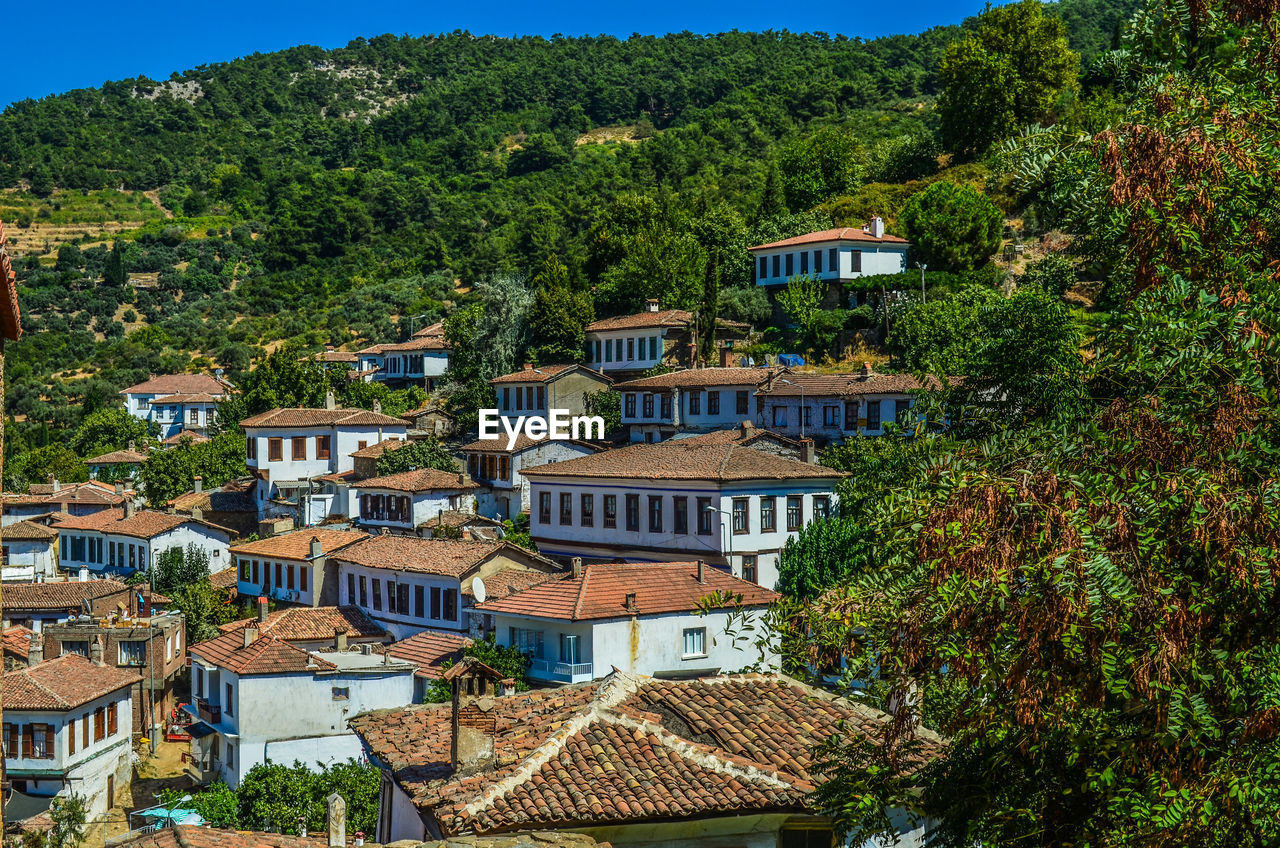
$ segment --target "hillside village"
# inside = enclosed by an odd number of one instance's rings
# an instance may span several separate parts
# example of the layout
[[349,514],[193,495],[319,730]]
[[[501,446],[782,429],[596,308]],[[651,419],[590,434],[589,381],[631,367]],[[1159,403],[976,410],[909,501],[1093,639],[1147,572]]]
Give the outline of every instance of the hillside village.
[[0,609],[3,839],[7,848],[361,848],[773,847],[1278,845],[1279,567],[1275,202],[1264,175],[1280,173],[1274,127],[1280,12],[1266,4],[1018,0],[949,27],[872,40],[788,32],[583,38],[375,37],[329,51],[305,47],[18,103],[0,113],[0,420]]

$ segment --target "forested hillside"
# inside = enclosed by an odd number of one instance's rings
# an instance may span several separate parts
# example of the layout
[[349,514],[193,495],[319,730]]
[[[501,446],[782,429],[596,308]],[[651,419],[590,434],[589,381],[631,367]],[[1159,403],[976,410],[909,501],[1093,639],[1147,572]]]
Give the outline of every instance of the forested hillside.
[[[531,279],[548,268],[567,291],[593,291],[590,307],[598,316],[632,309],[646,297],[756,322],[768,315],[761,294],[751,289],[748,244],[881,214],[895,227],[897,212],[925,184],[942,179],[984,187],[1001,202],[981,156],[952,157],[934,105],[940,90],[939,63],[945,47],[977,24],[872,40],[784,32],[615,38],[375,37],[332,51],[304,46],[174,74],[170,81],[126,80],[10,106],[0,119],[0,214],[10,225],[28,333],[9,356],[9,452],[44,445],[147,372],[224,368],[237,380],[253,360],[287,340],[313,351],[323,344],[355,347],[404,337],[407,317],[433,321],[474,300],[473,285],[501,274]],[[1061,18],[1084,60],[1112,45],[1118,24],[1137,0],[1068,0],[1045,8]],[[1055,104],[1056,114],[1087,126],[1110,101],[1072,89]]]

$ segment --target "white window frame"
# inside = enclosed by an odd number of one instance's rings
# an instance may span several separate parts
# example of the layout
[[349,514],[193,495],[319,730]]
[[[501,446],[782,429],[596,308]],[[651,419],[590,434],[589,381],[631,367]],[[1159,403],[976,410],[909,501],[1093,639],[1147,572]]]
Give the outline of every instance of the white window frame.
[[682,635],[682,659],[703,658],[708,656],[706,649],[706,628],[701,626],[696,628],[684,628]]

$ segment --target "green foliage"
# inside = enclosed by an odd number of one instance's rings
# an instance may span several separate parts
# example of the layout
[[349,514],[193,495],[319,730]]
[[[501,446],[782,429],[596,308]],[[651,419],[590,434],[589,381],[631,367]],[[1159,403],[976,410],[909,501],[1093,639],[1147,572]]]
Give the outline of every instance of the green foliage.
[[30,483],[44,483],[54,477],[61,483],[81,482],[88,479],[88,470],[80,457],[67,446],[59,443],[32,449],[15,457],[11,462],[6,463],[4,468],[5,488],[11,491],[23,491]]
[[998,291],[971,285],[954,296],[919,303],[918,298],[911,307],[894,316],[888,345],[896,366],[908,371],[929,371],[941,374],[966,374],[975,361],[982,346],[987,340],[982,321],[983,312],[1003,300]]
[[196,443],[184,440],[172,448],[152,453],[139,471],[139,481],[144,489],[148,504],[154,508],[163,507],[174,497],[191,490],[195,476],[202,476],[205,487],[214,488],[247,474],[245,439],[238,429],[218,434],[206,442]]
[[1021,287],[1033,287],[1054,296],[1061,297],[1077,282],[1077,273],[1074,266],[1065,256],[1055,253],[1029,265],[1018,282]]
[[124,263],[124,242],[118,238],[114,243],[113,247],[107,258],[103,273],[103,281],[108,286],[122,288],[128,283],[128,275]]
[[127,412],[123,407],[111,406],[87,414],[69,440],[68,445],[75,453],[87,458],[126,448],[131,441],[135,443],[136,449],[141,450],[146,439],[150,434],[148,424]]
[[606,437],[620,431],[622,427],[621,418],[621,397],[619,393],[608,389],[603,389],[596,392],[588,393],[584,400],[584,410],[587,415],[599,416],[604,419]]
[[812,522],[805,526],[799,534],[787,540],[780,557],[777,591],[788,597],[800,600],[812,598],[843,581],[856,571],[863,571],[873,566],[878,548],[873,534],[861,523],[850,518],[838,517]]
[[530,357],[537,364],[553,364],[577,362],[583,360],[585,348],[585,326],[594,320],[594,306],[589,292],[572,290],[568,281],[568,270],[554,254],[546,259],[541,271],[533,280],[536,291],[529,313],[531,348]]
[[810,135],[798,138],[783,146],[779,152],[779,165],[786,204],[791,211],[806,211],[833,196],[851,193],[862,181],[865,173],[865,152],[850,132],[832,127],[825,127]]
[[49,816],[54,824],[47,833],[46,842],[47,848],[77,848],[83,839],[87,822],[87,809],[84,799],[77,795],[72,794],[64,797],[57,797],[50,802]]
[[421,439],[414,439],[396,449],[384,451],[377,459],[376,467],[378,475],[386,475],[421,469],[433,469],[452,472],[457,470],[457,463],[447,449],[436,437],[429,435]]
[[235,606],[231,604],[226,591],[216,588],[206,580],[180,586],[167,594],[172,599],[172,606],[184,615],[188,645],[214,638],[219,635],[219,626],[238,619],[239,613]]
[[[463,657],[473,657],[516,683],[516,691],[528,691],[527,673],[530,665],[530,657],[514,646],[502,646],[497,644],[492,634],[484,639],[476,640],[463,649]],[[437,678],[431,681],[424,696],[424,703],[448,703],[452,696],[449,682]],[[447,660],[444,665],[446,669],[452,666],[452,662]]]
[[315,361],[301,358],[296,349],[287,345],[273,352],[258,362],[243,378],[238,391],[220,404],[217,419],[220,427],[225,430],[236,428],[240,420],[280,407],[321,408],[330,387],[328,373]]
[[1003,216],[998,207],[983,194],[970,186],[941,181],[934,183],[908,201],[898,220],[918,259],[936,270],[959,271],[969,270],[986,263],[999,247],[1003,229]]
[[166,549],[155,557],[155,574],[154,587],[159,593],[169,595],[181,588],[199,582],[206,581],[210,573],[208,551],[204,548],[191,542],[186,548],[174,547]]
[[718,315],[724,319],[744,322],[754,326],[766,323],[771,315],[772,311],[766,292],[762,287],[751,286],[749,287],[723,288],[718,292],[717,309]]

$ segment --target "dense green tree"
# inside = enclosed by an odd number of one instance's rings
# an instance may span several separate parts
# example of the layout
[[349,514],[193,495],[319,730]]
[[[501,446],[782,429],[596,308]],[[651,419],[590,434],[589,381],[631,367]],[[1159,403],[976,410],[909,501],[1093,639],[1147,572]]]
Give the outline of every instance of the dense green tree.
[[235,428],[242,419],[281,407],[319,408],[324,405],[326,394],[331,389],[330,374],[311,358],[302,358],[294,347],[286,345],[273,352],[258,362],[244,377],[238,391],[219,405],[218,416],[219,426],[224,429]]
[[804,527],[799,534],[787,540],[779,560],[779,578],[776,590],[789,597],[801,600],[810,599],[846,580],[854,570],[865,570],[875,562],[875,553],[878,549],[874,535],[865,525],[853,519],[837,517],[812,522]]
[[192,489],[194,476],[201,476],[206,487],[219,487],[231,480],[246,475],[246,441],[238,430],[220,433],[208,441],[197,443],[184,441],[169,449],[153,452],[140,470],[138,480],[144,491],[148,505],[154,508],[162,508],[173,498]]
[[155,556],[154,565],[155,570],[154,586],[157,591],[166,595],[192,584],[207,580],[210,573],[208,552],[203,548],[193,543],[184,548],[174,547],[163,550]]
[[998,207],[981,192],[967,185],[961,185],[947,181],[938,181],[911,197],[900,214],[899,223],[913,247],[913,256],[935,270],[960,271],[972,269],[986,263],[1000,246],[1003,229],[1003,216]]
[[866,152],[849,131],[833,127],[826,127],[810,135],[798,138],[783,146],[779,153],[779,167],[786,204],[791,211],[805,211],[834,196],[849,194],[862,182],[866,169]]
[[127,284],[129,277],[124,262],[124,242],[120,239],[116,239],[110,252],[107,257],[106,263],[103,273],[103,280],[106,285],[111,287],[122,288]]
[[413,439],[401,447],[383,452],[377,461],[377,471],[379,475],[385,475],[420,469],[433,469],[447,471],[457,471],[457,463],[444,445],[432,435],[419,439]]
[[553,254],[545,261],[541,271],[532,279],[536,290],[529,314],[531,346],[530,356],[536,364],[568,363],[582,361],[585,350],[585,328],[594,318],[594,306],[589,292],[573,290],[569,285],[567,268]]
[[87,414],[69,440],[68,445],[74,452],[87,458],[126,448],[130,442],[134,442],[137,449],[141,450],[149,434],[148,423],[131,415],[123,407],[110,406]]

